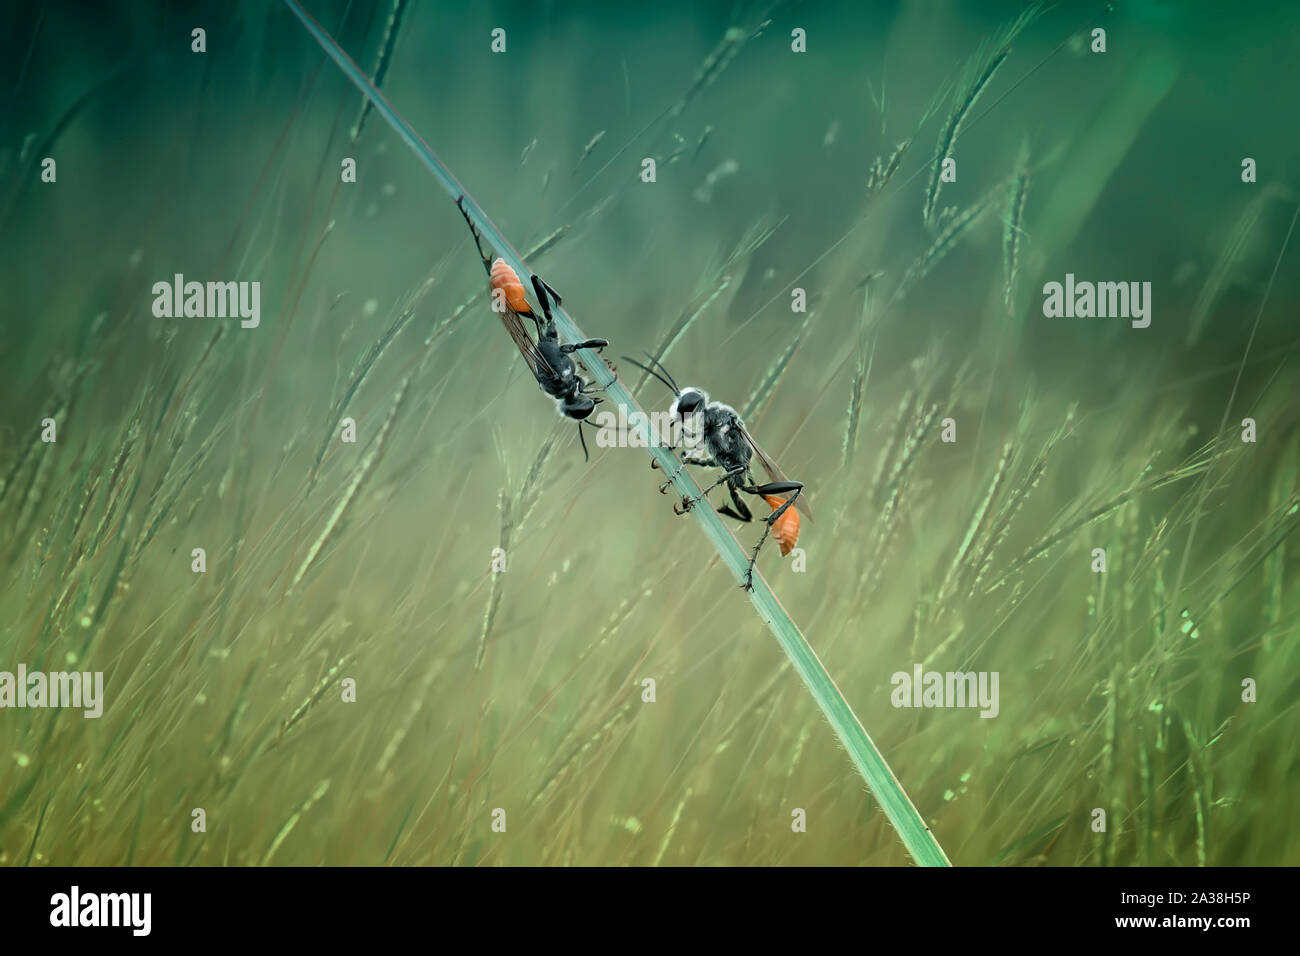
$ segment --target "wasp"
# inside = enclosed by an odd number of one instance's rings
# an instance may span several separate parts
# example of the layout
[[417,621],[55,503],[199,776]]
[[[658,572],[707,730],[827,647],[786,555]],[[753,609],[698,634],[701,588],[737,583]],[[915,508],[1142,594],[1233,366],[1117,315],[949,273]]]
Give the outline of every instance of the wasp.
[[[589,397],[590,393],[601,390],[579,376],[571,354],[587,347],[599,351],[609,344],[606,339],[595,338],[576,343],[560,343],[551,309],[551,300],[558,306],[563,303],[560,295],[537,275],[531,275],[531,285],[542,312],[541,317],[528,301],[525,288],[517,273],[501,258],[493,259],[484,252],[479,232],[466,212],[463,194],[456,202],[470,229],[487,274],[494,310],[499,313],[508,333],[529,367],[542,391],[555,400],[557,409],[562,416],[577,421],[580,440],[585,459],[589,458],[582,426],[602,399]],[[526,330],[521,317],[531,318],[536,328],[536,342]]]
[[[679,471],[687,465],[722,469],[722,475],[697,496],[683,498],[680,506],[674,506],[674,513],[684,514],[699,500],[706,499],[712,489],[725,484],[731,500],[718,509],[719,513],[744,523],[753,521],[753,514],[739,492],[761,497],[773,510],[764,520],[766,527],[751,555],[743,587],[752,591],[752,575],[758,555],[769,534],[777,539],[782,556],[788,554],[796,545],[800,529],[800,512],[811,522],[812,516],[803,483],[790,480],[771,457],[761,449],[733,407],[711,399],[707,392],[696,387],[679,388],[668,370],[652,356],[647,356],[656,369],[629,358],[625,359],[652,375],[675,393],[669,412],[671,422],[681,427],[688,446],[681,454],[681,465],[659,488],[664,494]],[[769,479],[765,484],[754,484],[750,469],[754,458],[761,464]]]

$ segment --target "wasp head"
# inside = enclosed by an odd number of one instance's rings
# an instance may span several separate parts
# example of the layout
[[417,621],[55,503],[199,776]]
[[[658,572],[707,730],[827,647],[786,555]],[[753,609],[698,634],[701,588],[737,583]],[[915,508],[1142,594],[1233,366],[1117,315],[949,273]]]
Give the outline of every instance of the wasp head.
[[703,409],[708,404],[708,395],[702,390],[688,386],[680,392],[670,408],[670,416],[674,419],[684,423],[686,419]]
[[596,405],[600,403],[601,399],[593,399],[583,396],[576,396],[559,399],[557,403],[560,412],[563,416],[580,421],[587,419],[591,416]]

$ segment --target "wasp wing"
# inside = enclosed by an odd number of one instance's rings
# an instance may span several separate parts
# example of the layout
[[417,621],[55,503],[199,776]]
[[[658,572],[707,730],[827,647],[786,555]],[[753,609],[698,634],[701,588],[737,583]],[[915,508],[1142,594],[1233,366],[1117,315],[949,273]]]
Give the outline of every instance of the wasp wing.
[[549,364],[542,355],[533,339],[526,330],[518,314],[506,307],[500,314],[507,331],[536,378],[554,374]]
[[[760,462],[772,481],[790,481],[774,460],[761,449],[743,423],[739,423],[739,427],[753,454]],[[794,507],[812,522],[813,517],[807,502],[807,494],[802,491],[794,501]]]

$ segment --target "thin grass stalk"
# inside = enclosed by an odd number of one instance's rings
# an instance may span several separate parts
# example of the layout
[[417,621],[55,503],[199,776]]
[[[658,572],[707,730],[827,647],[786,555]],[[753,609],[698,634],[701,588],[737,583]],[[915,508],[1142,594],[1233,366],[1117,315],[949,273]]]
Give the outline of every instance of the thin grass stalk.
[[942,185],[941,171],[944,160],[951,157],[955,142],[961,134],[963,125],[972,108],[1010,55],[1011,45],[1023,29],[1038,13],[1037,7],[1032,7],[1020,15],[1006,31],[996,51],[984,61],[977,57],[975,62],[983,64],[966,87],[946,120],[937,143],[923,205],[923,222],[933,229],[937,224],[938,203]]
[[[476,671],[481,669],[485,659],[489,639],[502,600],[501,582],[502,574],[494,572],[490,578],[489,595],[476,647],[474,667]],[[500,532],[498,546],[502,553],[509,554],[512,520],[511,515],[512,501],[504,488],[499,493]]]
[[531,808],[552,794],[560,783],[584,755],[590,752],[614,727],[617,723],[627,718],[631,711],[631,704],[627,703],[604,720],[595,732],[590,735],[574,748],[556,770],[534,794],[527,803],[527,807]]
[[805,336],[814,313],[810,312],[805,318],[791,343],[767,370],[752,394],[748,398],[743,407],[742,417],[753,427],[757,425]]
[[[729,255],[715,265],[710,265],[705,271],[703,285],[707,291],[695,299],[680,315],[653,354],[654,360],[662,362],[697,320],[732,284],[733,278],[729,271],[751,257],[762,245],[768,241],[785,220],[774,220],[764,217],[744,234]],[[638,391],[649,379],[649,373],[643,372],[633,389]]]
[[[689,307],[681,314],[652,355],[656,362],[664,361],[673,347],[689,329],[695,321],[731,284],[730,276],[724,276],[706,297],[696,305]],[[649,372],[642,372],[634,388],[638,390],[650,379]]]
[[991,205],[1003,188],[1001,184],[991,189],[975,202],[960,212],[955,211],[944,223],[932,243],[902,278],[893,296],[893,304],[901,302],[931,270],[941,260],[951,251]]
[[1198,344],[1206,323],[1213,309],[1228,286],[1230,279],[1248,247],[1250,237],[1270,203],[1289,198],[1288,191],[1274,182],[1263,187],[1258,196],[1249,202],[1234,225],[1196,299],[1186,323],[1188,330],[1184,345],[1189,348]]
[[[397,41],[409,0],[395,0],[385,31],[373,74],[373,83],[377,88],[383,85]],[[350,132],[350,140],[355,143],[359,138],[363,129],[371,107],[369,99],[363,97],[360,113]]]
[[882,191],[899,169],[904,156],[910,147],[912,140],[908,138],[897,145],[888,158],[878,157],[869,169],[869,174],[865,197],[869,200]]
[[419,302],[435,282],[431,278],[426,280],[392,324],[355,364],[348,387],[330,410],[326,428],[314,459],[308,479],[308,493],[314,487],[327,451],[336,437],[336,431],[348,404],[356,394],[378,360],[415,314]]
[[309,710],[317,704],[335,683],[335,678],[348,660],[348,656],[343,656],[327,670],[311,693],[298,707],[291,716],[281,724],[276,739],[277,743],[306,715]]
[[679,802],[653,862],[654,867],[660,865],[667,851],[680,820],[685,806],[693,794],[692,788],[688,787]]
[[669,115],[674,118],[678,117],[692,100],[710,86],[729,65],[747,40],[746,32],[743,28],[733,25],[726,30],[723,37],[705,58],[695,75],[691,85],[679,100],[671,107]]
[[951,150],[961,129],[961,124],[978,98],[1009,54],[1005,49],[993,57],[950,116],[944,127],[937,145],[923,207],[923,221],[928,226],[934,226],[937,218],[938,199],[942,188],[941,172],[944,161],[950,157]]
[[1209,470],[1213,455],[1166,472],[1156,478],[1135,485],[1120,495],[1088,511],[1079,518],[1032,547],[1010,565],[1002,577],[984,593],[990,593],[1000,587],[1017,572],[1087,525],[1103,517],[1139,495],[1200,474]]
[[313,805],[325,796],[332,782],[328,778],[321,781],[314,790],[294,811],[282,826],[265,853],[261,860],[261,866],[268,866],[277,851],[293,830],[304,815],[309,812]]
[[582,165],[599,144],[606,134],[606,130],[601,130],[594,135],[584,148],[574,169],[572,175],[576,175]]
[[[798,629],[763,576],[755,569],[749,598],[761,620],[768,626],[799,674],[917,864],[935,866],[950,865],[947,856],[805,637]],[[352,60],[296,0],[284,1],[329,57],[366,97],[454,200],[463,196],[465,212],[502,259],[521,275],[531,274],[527,264],[433,151],[369,81]],[[683,496],[699,497],[701,488],[687,470],[677,468],[677,459],[626,386],[617,380],[597,352],[585,348],[573,354],[614,404],[618,404],[646,447]],[[748,555],[711,507],[696,506],[690,511],[739,585],[743,581],[749,562]],[[560,334],[569,341],[583,341],[586,337],[563,308],[557,305],[552,311]],[[596,519],[589,519],[595,537],[603,536]]]
[[863,392],[869,379],[874,353],[874,338],[871,334],[873,324],[873,309],[872,284],[879,274],[873,272],[864,280],[863,301],[859,326],[859,337],[857,353],[857,362],[851,386],[847,422],[842,445],[842,467],[851,467],[853,460],[860,418]]
[[399,384],[394,401],[370,451],[363,459],[346,488],[342,497],[327,521],[326,525],[311,547],[295,575],[285,595],[294,591],[312,566],[324,546],[336,532],[365,480],[382,454],[388,434],[406,395],[411,376],[409,375]]
[[1015,314],[1016,288],[1021,262],[1021,251],[1023,231],[1023,216],[1029,187],[1028,144],[1026,140],[1021,145],[1017,160],[1011,188],[1008,193],[1008,200],[1004,225],[1003,247],[1004,261],[1004,304],[1009,315]]

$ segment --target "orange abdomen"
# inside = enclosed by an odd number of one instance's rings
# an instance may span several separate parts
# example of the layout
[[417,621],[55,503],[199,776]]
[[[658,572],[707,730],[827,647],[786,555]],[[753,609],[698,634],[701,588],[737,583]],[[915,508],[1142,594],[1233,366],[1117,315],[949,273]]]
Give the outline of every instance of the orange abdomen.
[[[800,531],[800,517],[795,507],[791,506],[785,512],[772,526],[772,534],[779,543],[781,554],[786,555],[795,547]],[[774,496],[764,495],[764,499],[772,508],[774,512],[785,502],[784,498]]]
[[494,294],[499,290],[508,308],[519,315],[532,315],[532,310],[526,298],[525,289],[516,272],[502,259],[498,258],[493,263],[490,272],[490,286]]

